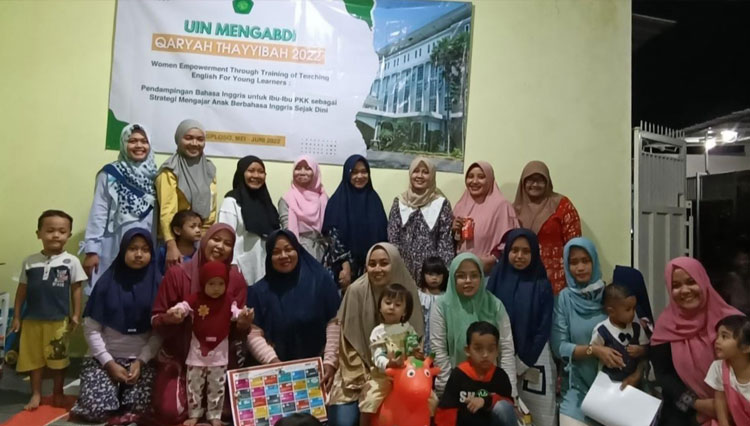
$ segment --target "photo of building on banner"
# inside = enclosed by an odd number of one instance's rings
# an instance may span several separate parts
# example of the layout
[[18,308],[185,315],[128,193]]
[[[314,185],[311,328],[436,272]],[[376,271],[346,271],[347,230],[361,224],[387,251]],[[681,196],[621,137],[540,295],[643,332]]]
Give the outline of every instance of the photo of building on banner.
[[432,157],[440,170],[462,173],[465,141],[469,48],[472,10],[470,3],[410,2],[382,0],[377,2],[373,14],[375,22],[375,46],[379,59],[379,71],[363,106],[357,115],[357,125],[368,147],[367,158],[374,167],[407,168],[416,155],[426,155]]
[[183,119],[193,118],[205,126],[207,139],[206,153],[210,156],[241,157],[251,154],[270,160],[290,161],[302,154],[314,155],[321,163],[340,164],[353,153],[365,155],[375,167],[407,168],[415,155],[432,155],[440,170],[459,172],[463,170],[470,48],[471,4],[458,2],[387,0],[201,0],[191,1],[165,0],[157,2],[117,2],[106,148],[117,149],[121,128],[132,122],[148,127],[155,152],[174,153],[174,130]]

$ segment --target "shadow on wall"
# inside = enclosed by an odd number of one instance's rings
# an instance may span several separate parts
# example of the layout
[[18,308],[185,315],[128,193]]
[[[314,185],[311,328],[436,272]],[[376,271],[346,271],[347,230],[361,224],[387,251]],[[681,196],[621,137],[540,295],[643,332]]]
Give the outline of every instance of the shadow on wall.
[[[513,181],[515,182],[510,182],[498,184],[504,197],[512,204],[514,201],[517,188],[517,181]],[[497,178],[497,169],[496,171],[496,180]],[[520,175],[520,170],[518,174]]]
[[595,246],[597,247],[603,280],[608,284],[612,282],[612,278],[615,265],[609,260],[611,258],[601,249],[602,243],[593,233],[590,228],[583,219],[585,217],[585,213],[578,211],[582,219],[581,222],[582,232],[583,236],[593,241]]
[[82,295],[81,316],[81,321],[80,326],[69,335],[69,342],[68,353],[70,358],[80,358],[85,356],[88,351],[88,346],[83,334],[83,310],[87,302],[88,298],[85,293]]
[[[85,356],[88,350],[88,347],[83,334],[83,312],[85,308],[88,297],[85,292],[88,282],[83,283],[84,291],[82,295],[81,308],[81,313],[80,326],[69,335],[69,345],[68,352],[70,358],[79,358]],[[86,254],[78,255],[79,247],[80,242],[84,240],[85,234],[85,230],[74,232],[66,245],[66,250],[70,253],[77,256],[82,264]],[[87,217],[74,218],[74,226],[79,226],[84,223],[84,230]]]

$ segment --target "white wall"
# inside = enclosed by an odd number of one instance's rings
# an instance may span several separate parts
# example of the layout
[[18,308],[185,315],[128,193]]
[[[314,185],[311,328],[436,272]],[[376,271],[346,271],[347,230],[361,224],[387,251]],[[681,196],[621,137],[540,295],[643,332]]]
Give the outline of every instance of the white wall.
[[[746,145],[745,150],[746,152],[744,156],[734,155],[712,155],[709,150],[708,163],[708,169],[711,174],[725,173],[742,170],[750,170],[750,146]],[[705,173],[705,162],[704,155],[687,155],[687,177],[695,177],[696,173]]]

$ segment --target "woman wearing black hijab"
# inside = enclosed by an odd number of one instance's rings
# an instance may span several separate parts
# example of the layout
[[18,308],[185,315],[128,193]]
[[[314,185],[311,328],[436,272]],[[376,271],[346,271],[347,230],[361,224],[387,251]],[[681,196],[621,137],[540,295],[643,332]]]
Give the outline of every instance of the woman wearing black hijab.
[[327,203],[322,230],[329,243],[329,250],[322,262],[332,271],[335,280],[343,290],[364,272],[366,255],[369,249],[376,243],[388,241],[387,228],[387,219],[381,199],[373,188],[368,161],[362,155],[352,155],[345,161],[341,182]]
[[266,185],[266,170],[263,161],[254,156],[246,156],[238,161],[233,180],[233,189],[227,193],[219,211],[219,222],[230,225],[235,231],[237,237],[234,247],[233,263],[237,265],[248,285],[252,285],[265,275],[265,262],[266,258],[265,241],[272,231],[280,229],[278,212],[272,201]]
[[336,317],[340,303],[338,289],[327,270],[310,254],[305,250],[290,230],[278,230],[271,234],[266,243],[267,256],[265,277],[248,290],[247,306],[254,309],[255,319],[248,341],[250,352],[258,362],[266,363],[322,356],[324,365],[324,383],[328,389],[338,362],[338,348],[340,336],[340,328]]

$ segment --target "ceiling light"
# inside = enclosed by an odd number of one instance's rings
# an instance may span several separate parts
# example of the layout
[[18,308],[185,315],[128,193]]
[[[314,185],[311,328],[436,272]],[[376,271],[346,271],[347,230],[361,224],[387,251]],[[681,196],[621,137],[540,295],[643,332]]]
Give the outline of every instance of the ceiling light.
[[721,132],[721,138],[723,143],[732,143],[736,141],[739,133],[733,130],[724,130],[722,131]]

